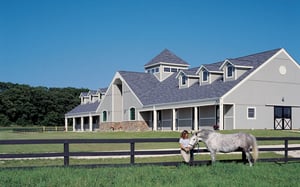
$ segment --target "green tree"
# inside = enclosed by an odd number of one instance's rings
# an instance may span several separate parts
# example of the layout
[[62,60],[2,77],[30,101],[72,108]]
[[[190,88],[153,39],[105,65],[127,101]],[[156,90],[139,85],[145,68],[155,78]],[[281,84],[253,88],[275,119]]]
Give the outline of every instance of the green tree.
[[5,126],[15,124],[24,126],[29,125],[55,126],[64,125],[64,114],[72,109],[80,103],[79,96],[81,92],[87,92],[89,89],[80,89],[68,87],[69,88],[57,88],[37,87],[33,87],[26,85],[7,83],[0,82],[0,126]]

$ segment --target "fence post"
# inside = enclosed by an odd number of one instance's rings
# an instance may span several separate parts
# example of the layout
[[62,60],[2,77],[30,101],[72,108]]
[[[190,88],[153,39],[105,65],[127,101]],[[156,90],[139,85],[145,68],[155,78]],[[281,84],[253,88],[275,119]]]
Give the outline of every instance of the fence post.
[[130,142],[130,164],[134,164],[135,160],[134,162],[135,153],[134,155],[135,149],[135,142]]
[[69,143],[70,142],[66,141],[64,143],[64,166],[69,166],[69,154],[70,156],[69,151]]
[[285,138],[284,143],[284,147],[285,145],[284,150],[284,158],[286,164],[288,161],[288,139]]

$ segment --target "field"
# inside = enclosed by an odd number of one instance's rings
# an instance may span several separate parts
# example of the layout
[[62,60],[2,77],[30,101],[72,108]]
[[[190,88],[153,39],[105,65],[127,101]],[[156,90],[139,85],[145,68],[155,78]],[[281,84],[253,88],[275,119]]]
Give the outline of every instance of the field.
[[[147,166],[113,167],[93,168],[65,167],[42,167],[27,169],[8,169],[7,167],[38,165],[42,166],[63,165],[63,159],[42,159],[40,160],[20,160],[0,161],[0,186],[49,186],[53,187],[58,186],[141,186],[240,186],[300,186],[300,181],[299,176],[300,166],[300,162],[293,162],[286,164],[257,162],[253,168],[247,165],[232,163],[222,163],[218,162],[211,166],[204,165],[191,167],[183,165],[177,167]],[[81,139],[92,138],[178,138],[180,132],[146,132],[140,133],[118,132],[96,133],[51,132],[49,133],[13,133],[9,131],[0,131],[0,139],[54,139],[77,138]],[[57,147],[57,145],[38,146],[34,145],[12,145],[6,146],[0,145],[1,153],[41,152],[56,151],[62,151],[62,147]],[[77,145],[72,148],[74,151],[79,150],[106,150],[129,149],[123,145],[110,146],[106,145]],[[299,132],[287,131],[256,130],[250,132],[256,136],[299,136]],[[129,163],[128,159],[94,159],[90,160],[82,159],[71,159],[69,164],[80,164],[117,162],[118,163]],[[139,145],[136,149],[153,148],[178,148],[178,143],[162,143],[155,145]],[[172,156],[174,157],[154,158],[143,158],[137,159],[137,162],[143,162],[143,160],[178,161],[182,160],[180,156]],[[239,155],[225,155],[232,159]],[[224,131],[224,133],[230,133],[233,131]],[[268,142],[271,144],[277,144],[273,142]],[[203,158],[208,160],[208,156]]]
[[299,172],[300,170],[300,163],[277,164],[275,163],[257,163],[253,168],[243,164],[225,163],[217,163],[212,166],[199,166],[191,167],[184,165],[176,167],[149,166],[115,167],[86,169],[88,168],[74,168],[70,167],[66,168],[45,167],[32,169],[0,169],[0,182],[1,186],[10,187],[20,186],[25,187],[37,186],[42,187],[75,187],[106,186],[126,186],[130,187],[141,186],[158,186],[187,187],[198,186],[249,186],[264,187],[273,186],[271,187],[288,186],[295,187],[300,186]]

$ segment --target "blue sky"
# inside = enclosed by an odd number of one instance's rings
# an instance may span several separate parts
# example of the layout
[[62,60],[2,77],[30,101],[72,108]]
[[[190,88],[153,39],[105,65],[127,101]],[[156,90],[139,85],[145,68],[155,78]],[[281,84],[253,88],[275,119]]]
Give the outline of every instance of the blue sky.
[[294,0],[179,0],[129,0],[125,1],[107,0],[0,0],[0,82],[9,82],[34,86],[59,87],[70,87],[94,89],[108,87],[116,71],[122,70],[143,72],[145,64],[166,48],[189,63],[193,67],[197,67],[202,64],[213,63],[228,58],[232,58],[281,47],[285,48],[299,64],[300,60],[300,1]]

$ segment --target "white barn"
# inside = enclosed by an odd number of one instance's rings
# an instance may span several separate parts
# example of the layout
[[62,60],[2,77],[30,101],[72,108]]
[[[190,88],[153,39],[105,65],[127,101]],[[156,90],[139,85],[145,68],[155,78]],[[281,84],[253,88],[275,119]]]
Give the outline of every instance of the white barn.
[[[196,130],[200,128],[208,128],[217,127],[221,130],[238,129],[300,129],[300,66],[284,49],[280,48],[236,58],[229,58],[219,62],[203,65],[193,68],[189,68],[189,64],[170,51],[166,49],[144,65],[145,72],[120,71],[116,73],[109,86],[95,101],[91,100],[76,107],[65,115],[66,127],[69,119],[73,119],[73,131],[92,131],[105,126],[117,124],[123,129],[135,123],[142,123],[152,130]],[[89,98],[94,94],[90,93],[85,97]]]

